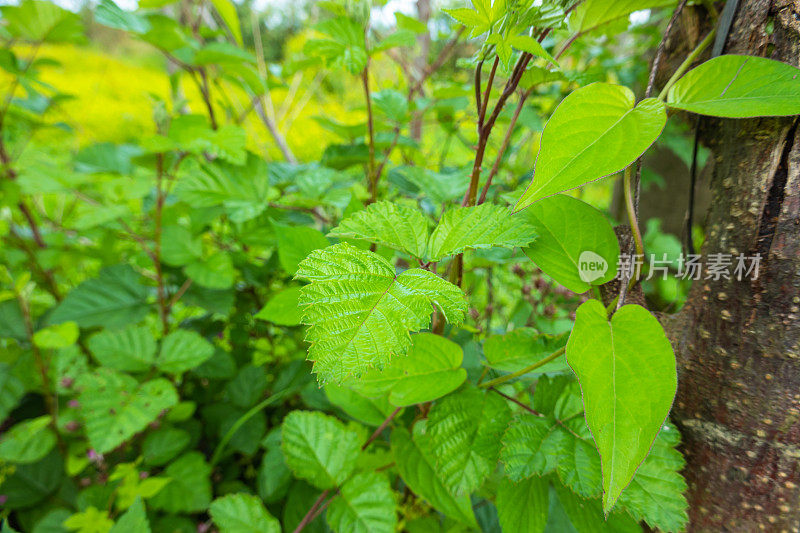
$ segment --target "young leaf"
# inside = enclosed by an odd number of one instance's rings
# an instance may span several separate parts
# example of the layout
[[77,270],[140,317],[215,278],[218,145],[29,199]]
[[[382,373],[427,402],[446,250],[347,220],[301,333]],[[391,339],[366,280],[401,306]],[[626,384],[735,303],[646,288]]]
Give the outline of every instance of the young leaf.
[[211,357],[214,352],[214,347],[205,339],[196,332],[183,329],[179,329],[167,335],[163,340],[157,363],[158,368],[165,373],[180,374],[198,366]]
[[800,114],[800,69],[785,63],[761,57],[738,55],[723,55],[705,62],[692,70],[675,83],[669,91],[667,101],[669,107],[711,116],[734,118],[742,118],[762,116],[787,116]]
[[134,502],[112,527],[109,533],[150,533],[151,531],[149,522],[145,511],[145,507],[141,498],[137,498]]
[[569,21],[570,28],[577,33],[585,33],[606,23],[625,17],[636,11],[675,4],[677,0],[586,0],[577,6]]
[[588,291],[592,285],[601,285],[616,277],[619,252],[618,240],[609,222],[600,211],[576,198],[560,194],[543,199],[519,214],[536,229],[539,236],[533,244],[523,250],[544,272],[571,291],[581,293]]
[[547,52],[539,42],[539,41],[527,35],[516,35],[508,38],[508,43],[516,49],[532,54],[533,56],[545,58],[553,64],[557,66],[558,62]]
[[645,99],[634,107],[635,99],[633,92],[626,87],[598,82],[583,87],[573,92],[562,101],[551,116],[544,129],[536,162],[534,178],[514,208],[516,212],[543,198],[578,187],[592,181],[621,171],[639,157],[659,136],[666,122],[666,115],[664,103],[654,98]]
[[460,289],[428,271],[417,269],[407,270],[398,275],[386,260],[374,253],[360,250],[345,242],[312,252],[300,265],[297,276],[308,280],[312,283],[302,288],[301,305],[305,305],[304,322],[311,325],[306,338],[311,342],[308,358],[314,362],[314,369],[321,384],[330,380],[341,382],[350,375],[360,375],[373,367],[386,365],[394,355],[405,355],[411,344],[410,331],[417,331],[430,325],[431,303],[435,303],[449,322],[458,323],[465,317],[466,305],[463,294]]
[[156,348],[156,342],[148,326],[131,326],[121,330],[104,330],[89,339],[88,346],[94,358],[102,365],[106,367],[126,372],[144,372],[150,369],[155,360]]
[[386,201],[371,204],[364,210],[355,213],[343,221],[327,235],[332,237],[364,240],[399,250],[418,258],[424,258],[428,236],[428,221],[419,210]]
[[507,208],[491,204],[481,204],[480,206],[455,208],[446,211],[430,237],[428,245],[428,259],[436,262],[446,256],[460,253],[469,249],[489,248],[495,246],[511,247],[524,246],[534,241],[537,236],[535,231],[522,217],[513,217]]
[[359,533],[394,533],[396,524],[395,499],[388,480],[385,475],[374,472],[358,473],[342,486],[337,497],[332,500],[326,515],[326,519],[331,528],[336,532]]
[[50,427],[52,420],[51,416],[42,416],[16,424],[9,430],[5,432],[0,440],[0,461],[21,464],[34,463],[45,457],[56,444],[56,435]]
[[[540,334],[533,328],[518,328],[504,335],[492,335],[485,340],[483,348],[488,365],[492,368],[506,372],[515,372],[527,367],[548,356],[566,345],[567,338],[566,334],[555,336]],[[559,358],[533,371],[537,373],[558,372],[567,370],[568,368],[563,358]]]
[[503,532],[520,532],[535,533],[544,531],[548,516],[549,484],[546,479],[536,477],[515,483],[507,479],[502,480],[497,490],[496,503],[499,521]]
[[437,459],[437,474],[441,476],[447,487],[457,495],[468,494],[478,489],[496,466],[500,450],[500,441],[498,437],[505,429],[511,416],[511,412],[505,401],[499,396],[470,387],[446,397],[435,405],[430,411],[428,427]]
[[418,422],[414,427],[412,436],[405,428],[399,427],[392,430],[391,439],[391,447],[398,471],[406,484],[413,492],[430,503],[436,509],[449,517],[460,521],[471,527],[478,528],[470,500],[469,495],[456,496],[452,494],[439,478],[436,473],[435,468],[436,461],[429,434],[424,433],[424,423]]
[[220,533],[281,533],[279,521],[271,515],[257,497],[242,493],[236,493],[215,499],[210,505],[209,512],[214,523],[218,526]]
[[598,300],[590,300],[580,306],[576,314],[575,325],[567,346],[567,360],[578,378],[583,396],[586,420],[600,454],[603,473],[603,508],[606,513],[611,509],[647,455],[671,407],[677,386],[676,363],[672,348],[656,318],[639,305],[625,305],[613,315],[611,322],[607,320],[605,308]]
[[211,2],[218,13],[234,37],[237,43],[241,46],[242,44],[242,35],[238,16],[235,4],[230,0],[211,0]]
[[297,477],[305,480],[321,489],[331,489],[340,485],[351,474],[360,451],[359,436],[356,432],[346,428],[341,422],[334,418],[318,412],[292,411],[285,418],[282,425],[282,447],[287,464]]
[[435,400],[455,390],[466,380],[467,374],[461,366],[464,351],[457,344],[441,336],[428,333],[420,333],[412,336],[412,346],[406,356],[394,358],[388,366],[382,370],[370,370],[354,383],[354,387],[366,395],[376,395],[389,393],[389,400],[394,406],[403,407]]
[[105,453],[112,450],[137,433],[143,430],[163,412],[178,403],[178,396],[172,384],[167,380],[160,378],[140,384],[133,377],[103,368],[94,373],[81,376],[76,384],[81,391],[79,399],[90,445],[99,453]]
[[279,292],[273,295],[266,304],[254,317],[263,320],[279,325],[288,326],[295,326],[300,324],[302,319],[302,311],[299,305],[299,300],[301,292],[301,287],[290,287]]
[[147,503],[154,509],[161,510],[171,513],[188,513],[205,512],[211,502],[212,492],[210,479],[211,469],[200,452],[193,451],[185,454],[169,465],[165,470],[163,475],[172,480],[152,498]]

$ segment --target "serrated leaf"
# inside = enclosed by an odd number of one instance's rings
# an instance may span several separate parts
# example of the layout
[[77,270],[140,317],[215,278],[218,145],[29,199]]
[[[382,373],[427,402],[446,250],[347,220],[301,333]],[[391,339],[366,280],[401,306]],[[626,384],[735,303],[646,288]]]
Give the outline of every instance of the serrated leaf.
[[5,432],[0,440],[0,461],[21,464],[35,463],[43,458],[52,450],[56,443],[56,436],[51,427],[52,419],[49,415],[24,421],[15,425]]
[[515,48],[522,51],[527,52],[537,57],[541,57],[546,59],[554,65],[558,66],[558,62],[543,48],[539,41],[527,35],[516,35],[508,38],[508,43]]
[[220,533],[281,533],[280,523],[266,509],[258,498],[249,494],[237,493],[215,499],[210,505],[209,512],[214,523],[218,526]]
[[109,533],[150,533],[151,531],[149,522],[146,513],[144,504],[141,498],[137,498],[134,502],[112,527]]
[[325,248],[330,244],[327,238],[317,229],[305,226],[289,226],[273,223],[278,241],[278,253],[280,264],[287,273],[294,275],[297,271],[300,264],[309,254],[315,250]]
[[388,480],[385,475],[374,472],[366,472],[357,474],[342,486],[337,497],[332,500],[326,514],[326,521],[336,533],[394,533],[397,520],[395,509],[396,502]]
[[664,103],[654,98],[645,99],[635,106],[635,97],[630,89],[616,85],[597,82],[583,87],[571,93],[558,106],[548,121],[543,131],[533,179],[514,208],[516,212],[545,197],[576,188],[589,182],[621,171],[638,158],[659,136],[666,122],[666,112]]
[[147,435],[142,444],[142,458],[146,465],[161,466],[173,459],[187,447],[191,441],[191,435],[186,431],[182,429],[167,426],[159,429]]
[[54,450],[37,463],[16,465],[11,473],[5,476],[0,485],[0,493],[6,496],[3,507],[9,510],[24,508],[31,508],[55,492],[61,484],[64,474],[63,460],[58,452]]
[[312,281],[301,291],[301,305],[305,306],[304,322],[310,325],[306,338],[311,344],[308,358],[314,362],[314,371],[322,384],[328,381],[342,382],[350,375],[360,375],[372,368],[385,366],[395,355],[404,355],[412,345],[409,331],[416,331],[429,326],[432,304],[436,304],[450,323],[460,323],[465,314],[466,304],[460,289],[428,271],[417,269],[407,270],[398,275],[392,265],[375,253],[358,249],[345,242],[320,250],[314,251],[301,263],[296,277]]
[[407,355],[394,358],[384,370],[372,369],[365,374],[352,385],[366,395],[376,395],[389,393],[389,400],[394,406],[402,407],[432,401],[446,395],[459,387],[466,379],[467,373],[461,366],[464,351],[457,344],[441,336],[428,333],[420,333],[412,336],[412,345]]
[[172,480],[147,502],[154,509],[161,510],[171,513],[187,513],[206,512],[211,501],[212,491],[210,479],[211,468],[206,462],[202,454],[196,451],[190,451],[169,464],[162,475]]
[[611,509],[647,455],[671,407],[677,385],[676,363],[672,347],[657,319],[639,305],[626,305],[616,312],[609,323],[604,305],[596,300],[589,300],[578,308],[574,327],[567,346],[567,360],[577,376],[581,387],[587,423],[600,453],[603,472],[603,506],[605,513]]
[[178,401],[178,396],[172,384],[167,380],[160,378],[140,384],[130,376],[105,369],[100,369],[95,373],[81,376],[76,384],[80,391],[81,412],[85,421],[89,444],[99,453],[104,453],[112,450],[137,433],[143,430],[165,410],[175,405]]
[[500,457],[505,466],[505,474],[513,481],[519,481],[535,475],[542,475],[554,471],[558,463],[558,453],[567,435],[558,428],[554,420],[544,417],[538,417],[527,415],[523,415],[515,418],[504,432],[502,439],[502,448]]
[[102,269],[98,277],[83,282],[70,292],[48,318],[48,324],[56,324],[68,321],[76,321],[81,328],[100,326],[108,328],[117,328],[138,322],[147,314],[149,307],[147,302],[148,288],[140,282],[141,276],[128,265],[116,265]]
[[579,533],[639,533],[643,530],[634,519],[626,513],[618,511],[612,512],[607,517],[603,514],[601,499],[583,499],[558,483],[554,483],[556,501],[568,518],[572,527]]
[[453,9],[443,9],[443,11],[455,20],[470,29],[470,36],[473,37],[489,31],[491,24],[491,20],[485,13],[481,13],[476,10],[465,8],[457,8]]
[[688,486],[679,472],[685,467],[685,462],[681,454],[676,448],[680,441],[680,435],[675,427],[667,423],[659,433],[647,457],[637,470],[632,482],[620,497],[619,506],[628,511],[634,518],[647,522],[651,527],[667,532],[682,532],[688,523],[688,505],[685,495]]
[[302,319],[302,310],[299,305],[301,287],[290,287],[275,294],[268,300],[266,304],[254,317],[263,320],[279,325],[288,326],[295,326],[300,324]]
[[194,238],[191,232],[187,229],[181,226],[175,225],[167,225],[162,229],[161,242],[161,257],[163,262],[169,265],[178,267],[186,265],[193,262],[202,256],[202,244],[199,238]]
[[711,116],[734,118],[742,118],[762,116],[788,116],[800,114],[800,69],[782,62],[760,57],[739,55],[723,55],[709,60],[690,71],[675,83],[669,91],[667,101],[669,107]]
[[179,329],[167,335],[163,340],[160,353],[156,363],[161,371],[172,374],[180,374],[198,366],[211,357],[214,352],[214,347],[204,338],[196,332],[189,330]]
[[532,533],[543,532],[547,523],[549,494],[549,484],[546,479],[536,477],[515,483],[507,479],[502,479],[497,490],[496,503],[499,521],[503,532],[521,532]]
[[144,372],[150,369],[155,360],[156,348],[156,341],[148,326],[132,326],[121,330],[104,330],[89,339],[88,346],[92,355],[99,363],[105,367],[128,372]]
[[378,397],[371,397],[365,394],[361,390],[329,383],[325,388],[325,393],[329,401],[334,405],[342,409],[346,414],[362,423],[373,426],[379,426],[395,408],[389,402],[385,395]]
[[437,472],[448,488],[457,495],[468,494],[479,488],[490,473],[494,470],[499,456],[501,441],[496,437],[505,430],[511,416],[511,412],[504,399],[499,396],[470,387],[448,396],[433,406],[429,414],[428,425],[437,460]]
[[[483,350],[489,367],[506,372],[515,372],[525,368],[546,357],[565,346],[568,335],[564,334],[555,336],[538,333],[534,328],[518,328],[504,335],[492,335],[485,340]],[[568,369],[565,359],[559,358],[536,369],[533,373],[561,372]]]
[[398,471],[406,484],[413,492],[427,501],[436,509],[449,517],[460,521],[472,527],[477,527],[475,516],[468,495],[456,496],[448,489],[436,474],[435,468],[436,460],[429,435],[424,432],[424,424],[418,423],[414,425],[413,436],[404,428],[399,427],[392,430],[391,439],[391,447]]
[[489,248],[495,246],[509,247],[524,246],[533,242],[536,237],[535,230],[520,217],[512,217],[510,211],[504,207],[487,203],[479,206],[454,208],[446,211],[430,237],[428,247],[428,260],[437,261],[446,256],[460,253],[469,249]]
[[206,258],[197,260],[187,265],[184,269],[184,273],[196,283],[200,286],[209,289],[226,289],[231,287],[235,280],[235,272],[232,260],[229,254],[223,251],[219,251]]
[[355,213],[341,222],[339,226],[333,229],[328,235],[332,237],[357,239],[364,240],[402,251],[418,258],[424,258],[428,236],[428,221],[420,211],[390,202],[384,201],[374,203],[363,210]]
[[297,478],[304,479],[320,489],[331,489],[340,485],[350,474],[355,466],[355,462],[360,452],[359,436],[356,432],[346,428],[341,422],[334,418],[318,412],[293,411],[285,417],[282,426],[282,448],[288,465]]
[[38,347],[45,349],[56,349],[65,348],[74,344],[77,340],[80,332],[76,322],[63,322],[65,323],[51,325],[39,330],[34,333],[33,340]]
[[676,0],[587,0],[578,5],[569,21],[570,28],[577,33],[585,33],[604,24],[627,16],[635,11],[676,4]]
[[539,236],[533,244],[523,250],[544,272],[571,291],[581,293],[588,291],[592,285],[599,285],[609,282],[616,276],[619,253],[619,243],[612,227],[605,216],[597,209],[573,197],[559,194],[541,200],[519,214],[536,229]]
[[13,36],[27,41],[64,42],[72,42],[79,41],[83,34],[83,28],[79,16],[51,2],[42,0],[27,0],[15,5],[7,5],[0,8],[5,24],[4,29]]

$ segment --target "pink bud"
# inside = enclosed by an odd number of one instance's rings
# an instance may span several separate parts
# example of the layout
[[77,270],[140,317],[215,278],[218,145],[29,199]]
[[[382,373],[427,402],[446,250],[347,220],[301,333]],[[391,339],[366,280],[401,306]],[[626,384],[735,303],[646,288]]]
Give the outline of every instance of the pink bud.
[[74,383],[74,379],[70,377],[63,377],[61,381],[61,386],[65,388],[70,388]]
[[72,408],[76,409],[80,407],[80,404],[77,399],[73,399],[68,402],[68,406],[71,408]]
[[72,421],[68,421],[65,425],[65,429],[70,432],[76,431],[79,427],[79,423],[74,420],[70,420]]
[[145,479],[149,477],[149,473],[145,471],[139,473],[139,478],[141,479]]

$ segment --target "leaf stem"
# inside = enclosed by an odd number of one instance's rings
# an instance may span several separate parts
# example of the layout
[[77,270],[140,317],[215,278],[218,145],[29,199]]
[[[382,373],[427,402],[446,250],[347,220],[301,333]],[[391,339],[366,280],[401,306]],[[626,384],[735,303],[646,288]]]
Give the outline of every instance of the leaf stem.
[[697,58],[713,40],[716,33],[716,26],[708,34],[685,59],[667,82],[657,98],[660,100],[664,101],[669,91],[678,80],[689,68]]
[[552,354],[520,370],[510,374],[496,378],[487,382],[477,385],[481,388],[490,388],[524,375],[545,365],[548,363],[553,361],[565,353],[567,347],[563,347]]
[[[626,205],[626,209],[630,226],[634,239],[636,254],[639,256],[643,257],[644,253],[642,237],[640,231],[633,201],[633,194],[631,186],[631,168],[629,165],[624,171],[624,185],[623,183]],[[637,273],[633,276],[636,277]]]

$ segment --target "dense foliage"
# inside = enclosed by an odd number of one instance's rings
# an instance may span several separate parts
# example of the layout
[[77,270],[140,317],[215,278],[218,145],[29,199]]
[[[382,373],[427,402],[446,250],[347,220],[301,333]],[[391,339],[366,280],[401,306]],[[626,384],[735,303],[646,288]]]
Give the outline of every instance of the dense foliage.
[[[675,355],[656,316],[629,300],[642,273],[619,265],[620,254],[672,251],[655,225],[642,237],[635,202],[639,157],[662,136],[677,136],[668,113],[680,110],[729,118],[800,114],[799,70],[768,59],[721,55],[690,69],[713,39],[712,30],[654,97],[642,62],[618,60],[620,53],[654,52],[676,1],[473,0],[416,19],[398,12],[389,24],[366,2],[317,2],[299,20],[311,26],[293,36],[294,45],[275,49],[252,5],[227,1],[139,0],[139,10],[129,12],[106,0],[79,16],[45,0],[25,0],[1,8],[2,67],[0,257],[0,515],[3,531],[143,532],[254,531],[416,532],[469,530],[519,532],[678,531],[687,526],[679,432],[667,420],[677,385]],[[97,142],[65,108],[94,98],[90,89],[75,95],[52,81],[65,46],[81,55],[103,40],[119,40],[163,67],[166,84],[147,88],[149,110],[116,142]],[[621,178],[635,249],[621,249],[607,206],[609,175]],[[332,103],[311,120],[304,105],[326,99]],[[676,300],[678,294],[650,284],[650,297]],[[650,9],[643,22],[631,25],[631,12]],[[287,124],[302,115],[306,131],[291,130]],[[123,120],[108,110],[100,122]]]

